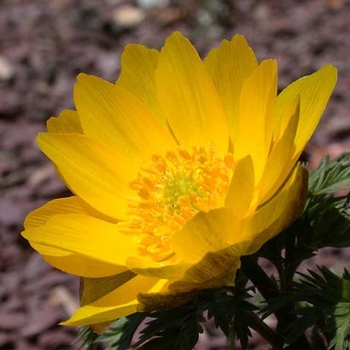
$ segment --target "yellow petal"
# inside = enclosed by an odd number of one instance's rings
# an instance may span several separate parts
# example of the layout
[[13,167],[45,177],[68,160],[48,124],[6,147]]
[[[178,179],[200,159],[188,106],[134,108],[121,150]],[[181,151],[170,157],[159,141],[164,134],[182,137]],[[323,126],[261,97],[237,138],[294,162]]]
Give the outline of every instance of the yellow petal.
[[[179,292],[183,293],[195,290],[199,290],[224,286],[232,286],[234,282],[234,278],[236,271],[240,265],[240,257],[245,254],[251,243],[250,239],[242,240],[240,234],[236,234],[240,231],[239,223],[235,222],[232,210],[226,209],[219,209],[204,213],[199,213],[185,225],[185,227],[174,235],[173,244],[173,248],[177,256],[181,259],[187,262],[191,262],[192,266],[188,268],[182,278],[170,284],[168,289],[172,292]],[[233,233],[236,235],[228,243],[228,238]]]
[[176,138],[183,147],[202,146],[207,147],[210,143],[214,143],[216,149],[219,153],[223,153],[227,152],[228,142],[228,134],[227,123],[223,109],[213,84],[197,52],[190,42],[179,33],[175,32],[167,40],[161,52],[158,68],[156,72],[156,82],[160,103],[171,128]]
[[252,239],[252,243],[247,254],[251,254],[258,250],[264,243],[282,231],[298,217],[304,208],[306,198],[307,190],[308,172],[305,168],[298,164],[283,189],[265,205],[260,208],[251,218],[247,219],[247,225],[241,239]]
[[207,213],[201,212],[195,216],[179,231],[174,234],[173,239],[173,250],[179,259],[187,263],[196,263],[201,260],[206,253],[219,250],[227,247],[227,243],[226,238],[229,231],[234,229],[232,226],[234,215],[231,210],[225,209],[217,209]]
[[337,77],[337,71],[335,67],[330,64],[328,64],[316,72],[308,76],[299,79],[291,84],[281,92],[277,99],[275,121],[276,125],[283,122],[282,118],[285,106],[290,100],[300,96],[300,117],[295,141],[296,147],[294,154],[295,159],[298,157],[313,133],[320,119],[336,83]]
[[184,274],[189,265],[182,262],[171,259],[171,261],[166,261],[157,262],[150,258],[130,257],[127,261],[127,268],[139,275],[151,277],[156,277],[162,279],[166,279],[173,280],[180,279]]
[[40,133],[38,137],[38,142],[42,151],[53,161],[67,185],[73,192],[93,207],[98,210],[107,215],[117,219],[122,219],[126,217],[127,207],[127,202],[125,198],[130,192],[128,184],[138,169],[139,164],[135,164],[129,158],[115,152],[103,144],[85,135]]
[[136,276],[133,272],[129,271],[125,271],[116,275],[102,278],[82,278],[80,287],[81,293],[80,297],[82,306],[89,304],[98,300],[132,279]]
[[85,133],[105,143],[120,153],[137,160],[142,154],[147,160],[150,155],[174,148],[176,144],[166,127],[161,122],[143,103],[126,90],[97,77],[80,74],[74,92],[74,98],[81,120],[82,127]]
[[48,246],[48,245],[30,242],[33,249],[40,253],[45,261],[56,268],[70,274],[92,278],[99,278],[116,274],[126,270],[125,268],[94,259],[87,258],[78,253],[70,253],[66,252],[60,248]]
[[161,119],[164,124],[166,122],[162,111],[159,102],[156,90],[155,79],[155,71],[158,65],[159,55],[159,51],[147,48],[146,46],[135,44],[130,44],[126,46],[121,58],[121,71],[116,84],[128,90],[141,101]]
[[92,215],[105,220],[111,220],[111,218],[102,215],[80,199],[81,198],[74,196],[63,198],[55,199],[47,203],[41,207],[31,212],[26,218],[24,224],[24,229],[32,228],[44,225],[48,219],[55,215],[60,214],[81,214]]
[[[82,258],[80,254],[75,254],[64,251],[59,247],[56,247],[35,243],[31,240],[31,246],[42,255],[45,261],[54,266],[71,274],[78,275],[83,271],[85,276],[94,277],[100,277],[102,270],[105,275],[110,275],[114,273],[118,270],[115,265],[109,265],[105,263],[94,260],[87,260]],[[30,230],[34,231],[39,227],[44,226],[49,219],[58,214],[80,214],[89,215],[93,214],[102,219],[106,218],[90,207],[79,198],[77,197],[69,197],[51,201],[30,213],[27,217],[24,224],[25,230],[22,234],[25,238],[29,234],[28,238],[30,241]]]
[[[42,255],[51,255],[50,261],[60,269],[65,270],[67,265],[79,263],[79,267],[75,265],[76,273],[81,276],[91,276],[89,266],[96,264],[93,262],[100,262],[100,266],[106,265],[106,269],[101,269],[99,273],[93,275],[97,277],[103,277],[111,274],[111,269],[114,274],[122,272],[126,270],[126,261],[129,256],[138,254],[137,246],[133,243],[133,237],[121,234],[117,224],[112,224],[89,216],[78,214],[67,214],[65,215],[56,215],[49,219],[44,226],[34,228],[25,230],[22,234],[25,238],[29,240]],[[68,261],[72,254],[75,261]],[[76,255],[80,256],[80,262]]]
[[[89,216],[77,214],[67,214],[65,215],[56,215],[49,219],[44,226],[34,228],[25,230],[22,234],[25,238],[29,240],[42,255],[51,255],[50,260],[60,269],[65,270],[65,266],[74,263],[68,261],[71,254],[80,256],[81,261],[79,267],[75,266],[76,274],[83,276],[91,276],[88,266],[93,265],[95,261],[107,264],[106,270],[102,269],[100,271],[98,277],[103,277],[110,274],[111,268],[115,274],[126,270],[127,257],[138,254],[137,246],[133,243],[133,237],[125,235],[119,232],[119,228],[117,224],[112,224]],[[80,259],[75,258],[75,264]],[[63,265],[59,265],[61,261]]]
[[[80,283],[80,292],[81,306],[89,304],[101,298],[119,287],[134,278],[135,274],[130,271],[126,271],[117,275],[103,278],[81,278]],[[91,325],[92,330],[97,333],[101,333],[115,320],[110,320],[110,321],[98,323]]]
[[228,120],[230,134],[233,139],[237,138],[239,115],[239,103],[242,87],[244,82],[253,72],[258,66],[256,58],[253,51],[249,46],[245,38],[240,35],[235,35],[231,41],[223,40],[219,49],[214,49],[210,51],[204,62],[207,70],[214,84],[219,96]]
[[271,196],[277,192],[289,174],[296,161],[293,157],[295,150],[295,146],[294,141],[299,119],[299,113],[300,109],[299,100],[295,100],[289,105],[294,109],[288,109],[292,116],[286,114],[285,117],[289,122],[281,138],[275,142],[268,159],[259,186],[259,196],[258,203],[263,203],[268,200]]
[[237,269],[240,267],[240,257],[245,254],[251,242],[249,241],[244,241],[217,251],[209,252],[203,257],[201,261],[189,268],[184,276],[181,280],[176,281],[169,285],[169,290],[172,292],[179,292],[183,293],[195,290],[199,290],[215,288],[226,286],[233,286]]
[[255,177],[256,181],[260,179],[265,165],[272,137],[273,125],[273,114],[277,88],[277,65],[275,60],[267,60],[262,62],[249,78],[244,82],[240,99],[239,119],[239,130],[237,139],[233,141],[235,158],[240,159],[250,154],[253,160]]
[[87,325],[111,321],[115,320],[133,313],[138,310],[138,304],[137,297],[139,293],[155,293],[161,291],[167,283],[167,281],[154,278],[139,276],[137,276],[130,280],[108,294],[92,303],[83,306],[76,311],[70,319],[60,324],[69,326],[80,325]]
[[73,133],[82,134],[83,132],[80,122],[78,112],[71,110],[63,110],[58,117],[51,117],[47,122],[47,128],[48,132],[55,133]]
[[226,209],[219,209],[204,213],[199,213],[185,225],[183,229],[173,235],[173,247],[177,260],[169,265],[164,266],[167,262],[160,262],[157,267],[154,263],[148,264],[145,260],[143,265],[141,259],[128,259],[128,267],[136,273],[148,276],[154,276],[167,279],[172,282],[169,287],[172,292],[181,293],[188,293],[194,290],[212,288],[225,285],[232,285],[234,279],[234,275],[239,264],[239,259],[251,242],[234,242],[234,246],[227,243],[226,238],[231,231],[235,231],[239,226],[235,224],[233,211]]
[[138,306],[138,312],[151,312],[155,310],[173,309],[182,305],[183,305],[192,299],[199,291],[189,291],[181,292],[177,291],[173,293],[172,292],[156,293],[148,294],[150,293],[140,293],[138,296],[139,305]]
[[252,161],[251,157],[247,156],[238,162],[234,169],[234,173],[233,174],[228,192],[225,203],[225,207],[231,208],[235,214],[235,216],[239,219],[243,218],[252,205],[252,201],[255,188],[254,170]]

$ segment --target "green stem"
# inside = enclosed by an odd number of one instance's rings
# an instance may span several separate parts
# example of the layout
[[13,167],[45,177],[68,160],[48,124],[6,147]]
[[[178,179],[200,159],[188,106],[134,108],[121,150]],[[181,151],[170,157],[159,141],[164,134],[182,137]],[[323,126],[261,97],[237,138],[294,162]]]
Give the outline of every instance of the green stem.
[[279,350],[283,348],[284,340],[282,336],[278,333],[273,330],[262,321],[254,312],[250,311],[246,314],[247,318],[247,322],[251,328],[255,330],[258,333],[271,345],[274,350]]
[[231,327],[231,330],[228,337],[228,346],[229,350],[235,350],[236,348],[235,346],[236,334],[233,327]]
[[[273,282],[258,264],[256,259],[251,256],[246,256],[241,259],[242,263],[241,268],[247,278],[251,280],[254,286],[257,288],[268,304],[277,297],[281,297],[281,293]],[[294,309],[293,305],[289,305],[279,310],[276,310],[274,313],[278,322],[277,327],[278,332],[270,331],[263,327],[264,322],[255,315],[255,321],[259,329],[254,329],[268,341],[274,343],[270,343],[273,347],[277,340],[277,346],[281,338],[286,328],[296,318],[293,314]],[[303,334],[294,344],[287,348],[289,350],[301,350],[299,349],[308,350],[312,348]],[[291,287],[289,281],[285,281],[282,293],[287,298],[288,292],[285,288]],[[281,274],[280,278],[285,278],[285,271],[278,271]],[[257,318],[263,324],[258,325]],[[281,349],[282,347],[277,348],[275,349]]]
[[[295,306],[293,290],[293,279],[297,268],[300,262],[296,258],[295,254],[296,250],[296,244],[295,235],[290,232],[290,234],[286,235],[285,248],[285,257],[283,263],[278,270],[281,283],[281,296],[290,300],[290,301],[285,307],[280,310],[280,312],[283,316],[278,323],[277,330],[284,334],[286,328],[296,319],[295,312]],[[312,348],[305,335],[306,334],[302,334],[294,343],[284,349],[289,350],[298,350],[303,349],[308,350],[312,349]]]
[[268,276],[257,263],[256,259],[251,256],[245,256],[241,258],[242,265],[241,263],[241,269],[248,279],[252,281],[254,286],[257,288],[267,302],[272,299],[281,296],[276,286]]

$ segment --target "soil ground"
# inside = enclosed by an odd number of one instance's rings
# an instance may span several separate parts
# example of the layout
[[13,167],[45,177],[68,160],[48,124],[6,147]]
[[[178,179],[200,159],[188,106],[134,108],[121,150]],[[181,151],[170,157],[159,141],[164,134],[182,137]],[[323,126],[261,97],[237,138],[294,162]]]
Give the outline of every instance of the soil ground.
[[[350,149],[350,0],[269,0],[265,1],[245,0],[227,1],[201,0],[140,0],[136,1],[110,0],[95,1],[91,0],[1,0],[0,9],[0,350],[50,350],[77,349],[72,343],[77,329],[57,326],[60,321],[66,319],[77,305],[78,295],[78,279],[62,273],[45,264],[20,235],[26,214],[51,199],[68,195],[67,190],[57,177],[51,164],[40,152],[35,143],[37,133],[45,129],[45,121],[65,108],[73,108],[72,91],[78,72],[93,74],[114,82],[118,75],[121,51],[127,43],[136,42],[159,49],[168,35],[175,30],[179,30],[191,39],[202,55],[225,38],[230,39],[236,32],[245,35],[259,58],[277,58],[279,65],[279,87],[282,88],[296,78],[314,71],[330,61],[340,70],[338,84],[320,125],[307,149],[310,164],[313,168],[324,154],[335,156]],[[225,339],[213,327],[209,327],[200,340],[196,350],[227,350]],[[319,258],[336,266],[347,265],[349,255],[346,251],[333,250],[321,253]],[[257,340],[252,342],[251,349],[265,349],[264,345]]]

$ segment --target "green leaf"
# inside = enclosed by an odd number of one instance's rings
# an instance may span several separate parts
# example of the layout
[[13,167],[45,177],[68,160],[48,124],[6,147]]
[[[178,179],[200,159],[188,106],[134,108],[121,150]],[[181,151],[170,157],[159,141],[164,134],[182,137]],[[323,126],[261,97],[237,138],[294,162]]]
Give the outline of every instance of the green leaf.
[[350,339],[350,274],[346,269],[341,277],[340,277],[324,267],[319,267],[319,274],[313,271],[309,271],[310,275],[300,274],[303,278],[295,283],[296,297],[296,301],[300,302],[300,307],[297,311],[299,317],[287,328],[287,340],[291,341],[296,336],[302,333],[308,328],[315,325],[324,335],[328,341],[329,345],[328,349],[340,350],[349,349]]
[[333,313],[334,325],[334,336],[329,345],[329,349],[339,350],[350,349],[350,302],[340,302],[335,305],[335,308]]
[[343,189],[350,184],[350,153],[344,153],[332,161],[328,155],[321,160],[319,167],[311,173],[309,180],[309,193],[313,196],[317,196],[327,194],[332,194]]
[[[202,324],[207,320],[203,316],[206,310],[209,319],[213,317],[216,325],[227,335],[231,334],[233,328],[242,345],[243,350],[247,348],[248,338],[250,336],[248,312],[256,309],[252,304],[248,303],[245,299],[251,296],[245,286],[248,280],[242,275],[237,279],[235,288],[226,287],[219,289],[213,289],[201,291],[190,301],[184,305],[173,309],[160,310],[148,313],[144,325],[141,329],[137,342],[133,345],[133,349],[142,350],[154,349],[165,350],[192,350],[198,341],[199,334],[203,332]],[[121,323],[114,326],[110,331],[115,332],[114,343],[119,344],[121,343],[120,335],[124,336],[125,328],[125,324]],[[127,348],[122,347],[110,347],[109,350],[123,350]],[[113,340],[113,336],[103,337],[103,340]],[[130,345],[131,338],[129,335],[126,345]]]
[[221,329],[226,336],[228,337],[232,329],[232,325],[233,317],[234,312],[233,291],[228,288],[220,288],[217,292],[213,301],[208,303],[208,319],[214,318],[215,326]]
[[199,334],[203,332],[203,329],[200,323],[205,321],[202,315],[203,311],[201,307],[197,307],[196,303],[190,302],[183,306],[172,309],[153,312],[148,315],[149,319],[146,323],[144,328],[141,330],[139,340],[134,346],[135,349],[144,350],[151,349],[174,350],[192,350],[198,340]]
[[249,324],[248,312],[258,309],[255,306],[245,300],[247,298],[252,298],[247,289],[236,279],[236,286],[233,288],[222,288],[218,290],[215,295],[215,299],[208,306],[208,318],[214,317],[215,326],[221,329],[226,336],[226,337],[230,337],[233,332],[241,344],[242,349],[246,349],[248,344],[248,339],[251,335]]
[[74,344],[79,343],[81,342],[81,346],[79,346],[79,350],[95,350],[96,346],[95,342],[98,337],[98,334],[93,331],[89,326],[84,326],[79,328],[77,337],[74,343]]
[[96,343],[107,343],[108,345],[105,350],[126,350],[130,348],[133,337],[137,329],[146,317],[146,313],[135,313],[126,317],[119,319],[111,325],[110,325],[108,329],[96,339]]
[[329,155],[323,158],[318,168],[311,173],[309,180],[309,193],[305,209],[302,218],[303,221],[301,226],[302,232],[300,237],[306,245],[316,250],[323,247],[350,247],[350,218],[349,195],[341,195],[336,191],[350,189],[350,153],[345,153],[333,160],[329,160]]
[[[329,198],[327,202],[329,206],[325,212],[320,212],[318,216],[314,218],[312,225],[313,231],[312,236],[312,240],[318,249],[325,247],[337,247],[341,248],[350,246],[350,209],[348,206],[348,202],[346,198]],[[326,202],[325,198],[324,202]]]

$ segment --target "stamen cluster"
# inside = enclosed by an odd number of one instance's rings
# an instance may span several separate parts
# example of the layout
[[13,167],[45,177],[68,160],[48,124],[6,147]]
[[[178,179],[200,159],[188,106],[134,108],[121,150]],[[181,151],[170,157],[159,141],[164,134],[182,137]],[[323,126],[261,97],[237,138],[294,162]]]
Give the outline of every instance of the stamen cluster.
[[180,229],[197,213],[201,211],[207,212],[212,209],[223,206],[228,189],[234,165],[232,153],[227,153],[224,157],[215,152],[212,146],[205,147],[195,147],[190,151],[181,148],[176,151],[167,152],[165,156],[159,155],[153,155],[150,164],[142,168],[136,176],[130,183],[130,188],[136,192],[137,196],[129,200],[130,213],[132,217],[130,228],[140,231],[137,239],[141,252],[147,255],[151,254],[156,260],[162,260],[171,254],[171,238],[173,233]]

